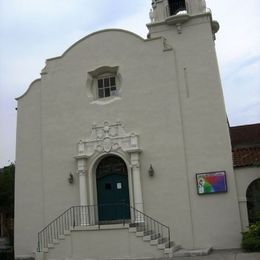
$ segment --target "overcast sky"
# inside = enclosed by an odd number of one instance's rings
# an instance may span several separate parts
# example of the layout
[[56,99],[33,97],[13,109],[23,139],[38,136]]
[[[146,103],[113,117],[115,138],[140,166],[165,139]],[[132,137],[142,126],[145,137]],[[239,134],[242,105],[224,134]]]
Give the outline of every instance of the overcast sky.
[[[45,59],[61,55],[68,47],[81,38],[94,31],[106,28],[121,28],[130,30],[146,38],[147,32],[145,24],[149,22],[150,0],[134,0],[130,1],[118,0],[101,0],[97,1],[83,0],[0,0],[0,120],[1,124],[0,131],[0,168],[15,161],[16,109],[16,103],[15,98],[23,94],[34,79],[39,78],[41,69],[45,66]],[[260,0],[207,0],[207,6],[212,10],[213,18],[220,23],[220,30],[217,34],[216,45],[228,118],[231,125],[250,124],[260,122]]]

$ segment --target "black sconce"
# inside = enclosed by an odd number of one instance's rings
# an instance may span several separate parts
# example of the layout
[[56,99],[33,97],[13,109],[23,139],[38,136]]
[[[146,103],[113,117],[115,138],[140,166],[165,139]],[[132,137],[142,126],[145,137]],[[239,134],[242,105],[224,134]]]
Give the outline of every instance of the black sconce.
[[148,171],[149,176],[152,177],[153,177],[155,173],[153,168],[151,163]]
[[75,183],[74,182],[74,177],[72,173],[69,174],[68,182],[71,184]]

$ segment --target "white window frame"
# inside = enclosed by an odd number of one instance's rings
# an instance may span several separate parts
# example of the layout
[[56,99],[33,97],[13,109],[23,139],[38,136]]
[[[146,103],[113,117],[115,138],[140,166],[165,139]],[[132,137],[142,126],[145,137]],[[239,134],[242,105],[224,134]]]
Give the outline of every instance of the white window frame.
[[[112,67],[108,66],[102,66],[92,71],[88,72],[87,87],[88,92],[88,96],[94,100],[92,101],[109,101],[119,97],[121,84],[121,77],[118,71],[119,67],[117,66]],[[104,95],[103,97],[99,95],[99,80],[104,80],[103,83]],[[104,82],[108,77],[109,79],[109,86],[105,86],[105,82]],[[111,82],[110,78],[114,78],[115,79],[114,83],[116,84],[111,86]],[[111,91],[116,91],[112,94],[111,95]],[[105,92],[107,91],[107,97],[105,93]]]
[[[101,75],[96,78],[97,84],[96,91],[96,95],[97,99],[107,98],[117,96],[117,84],[116,75],[106,73]],[[101,95],[99,94],[104,93]]]

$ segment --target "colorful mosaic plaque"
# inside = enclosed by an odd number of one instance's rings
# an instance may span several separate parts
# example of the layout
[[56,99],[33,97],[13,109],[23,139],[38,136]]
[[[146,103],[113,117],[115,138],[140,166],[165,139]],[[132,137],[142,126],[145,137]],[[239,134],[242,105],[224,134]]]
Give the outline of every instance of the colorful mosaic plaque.
[[198,173],[196,175],[197,191],[199,195],[228,192],[227,191],[226,174],[226,172],[224,171],[218,171],[218,172]]

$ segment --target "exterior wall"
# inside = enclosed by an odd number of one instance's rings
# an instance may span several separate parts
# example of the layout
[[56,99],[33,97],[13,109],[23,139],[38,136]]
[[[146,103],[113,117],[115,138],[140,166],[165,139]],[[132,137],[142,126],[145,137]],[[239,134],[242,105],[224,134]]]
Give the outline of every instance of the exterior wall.
[[45,187],[44,178],[42,174],[42,164],[41,160],[42,156],[41,143],[41,84],[40,80],[36,80],[31,86],[25,97],[19,100],[18,107],[17,130],[16,163],[15,186],[15,251],[16,255],[22,255],[26,256],[31,255],[36,248],[37,240],[37,233],[44,225],[45,218],[44,205],[44,191]]
[[[171,83],[176,81],[176,75],[172,69],[174,62],[171,52],[164,52],[161,39],[145,42],[131,34],[118,31],[106,31],[93,35],[75,46],[66,53],[62,59],[48,61],[46,70],[50,72],[43,77],[44,92],[42,96],[43,108],[42,120],[44,126],[42,130],[43,140],[43,163],[45,178],[49,191],[45,199],[45,208],[49,213],[48,222],[70,205],[78,204],[78,183],[72,187],[74,193],[64,197],[69,191],[65,184],[68,171],[75,171],[75,163],[73,157],[76,152],[76,143],[81,139],[89,136],[94,122],[100,125],[105,121],[113,123],[120,119],[128,132],[134,131],[140,135],[140,146],[143,150],[141,157],[141,180],[146,213],[170,225],[175,223],[175,231],[177,242],[185,245],[190,238],[189,213],[188,202],[187,189],[184,172],[185,166],[183,154],[178,151],[183,147],[181,135],[182,134],[179,104],[178,89]],[[86,93],[87,72],[104,65],[119,66],[119,71],[122,76],[121,98],[105,105],[101,105],[91,102]],[[147,171],[152,162],[157,172],[155,179],[149,178]],[[159,208],[163,200],[166,209],[173,209],[178,208],[178,212],[166,211]],[[179,197],[180,191],[184,191],[183,197]]]
[[260,168],[258,167],[242,167],[240,168],[235,168],[236,185],[237,189],[239,206],[240,212],[242,231],[246,231],[249,224],[248,219],[247,204],[247,200],[246,195],[247,189],[252,182],[257,179],[260,178]]
[[[17,227],[16,244],[16,254],[23,254],[35,250],[36,233],[41,229],[42,224],[47,224],[70,206],[79,204],[79,181],[76,171],[76,145],[80,139],[90,137],[93,122],[101,126],[106,121],[113,123],[120,119],[128,132],[135,132],[140,136],[141,159],[140,172],[145,213],[171,227],[174,242],[188,248],[212,246],[216,248],[232,248],[240,246],[240,222],[227,123],[209,15],[205,15],[192,19],[183,26],[181,35],[174,26],[159,24],[150,27],[151,39],[146,41],[128,32],[117,30],[107,30],[95,33],[83,39],[74,45],[61,57],[48,60],[41,81],[40,88],[32,88],[23,98],[19,99],[18,114],[17,173],[20,177],[16,180],[17,192],[16,223]],[[119,66],[119,72],[122,77],[120,96],[105,103],[98,103],[88,96],[87,80],[89,72],[103,66]],[[221,170],[227,171],[228,193],[208,196],[198,196],[196,192],[195,174],[199,172],[207,172]],[[75,185],[70,185],[67,180],[70,172],[75,174]],[[154,166],[155,176],[151,178],[148,174],[150,164]],[[30,187],[24,191],[23,187],[30,181]],[[94,173],[88,172],[87,181]],[[29,239],[24,242],[20,240],[24,237]]]

